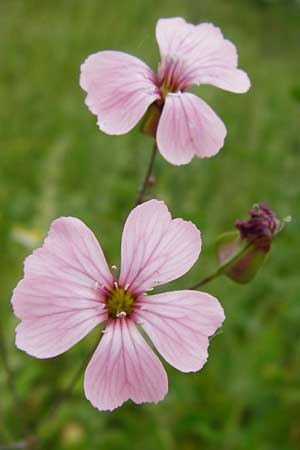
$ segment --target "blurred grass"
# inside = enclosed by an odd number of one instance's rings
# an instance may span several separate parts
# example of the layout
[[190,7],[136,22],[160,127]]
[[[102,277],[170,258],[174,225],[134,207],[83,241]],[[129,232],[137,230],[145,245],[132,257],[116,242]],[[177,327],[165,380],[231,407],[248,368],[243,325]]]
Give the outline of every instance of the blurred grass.
[[[181,15],[191,22],[212,21],[238,46],[241,66],[250,74],[253,86],[247,95],[238,96],[210,87],[201,87],[196,89],[226,122],[228,133],[225,148],[212,160],[195,160],[187,167],[174,167],[159,158],[156,168],[158,181],[154,195],[165,200],[175,216],[182,216],[195,222],[202,231],[204,244],[202,256],[190,274],[171,286],[184,287],[190,281],[208,273],[214,266],[211,244],[218,233],[230,228],[236,219],[245,217],[247,210],[255,202],[264,201],[282,217],[291,214],[294,220],[279,238],[266,265],[250,286],[238,286],[225,279],[220,279],[209,286],[208,290],[218,296],[224,306],[227,317],[222,333],[212,340],[209,360],[202,372],[186,375],[168,367],[170,389],[166,400],[157,405],[136,406],[130,403],[110,414],[96,412],[83,397],[82,383],[78,383],[75,394],[63,407],[55,420],[45,428],[43,449],[190,450],[294,450],[300,448],[300,402],[299,197],[300,39],[300,10],[298,1],[220,0],[143,0],[35,1],[2,0],[0,4],[0,121],[1,153],[0,176],[0,245],[1,283],[0,321],[5,324],[10,360],[16,373],[19,391],[25,403],[23,413],[32,422],[46,414],[53,401],[53,392],[65,386],[96,337],[97,331],[65,355],[55,359],[38,361],[13,348],[13,331],[16,324],[9,303],[11,292],[22,273],[22,260],[31,251],[15,239],[16,235],[28,242],[40,233],[44,235],[52,219],[61,215],[74,215],[85,221],[98,236],[111,264],[118,264],[120,238],[123,222],[132,206],[149,154],[151,143],[135,130],[126,136],[110,137],[98,131],[94,118],[84,105],[84,94],[78,86],[79,66],[86,56],[97,50],[112,48],[135,54],[155,68],[159,59],[154,36],[155,23],[159,17]],[[22,438],[22,429],[0,369],[0,443]],[[28,229],[33,235],[24,238]]]

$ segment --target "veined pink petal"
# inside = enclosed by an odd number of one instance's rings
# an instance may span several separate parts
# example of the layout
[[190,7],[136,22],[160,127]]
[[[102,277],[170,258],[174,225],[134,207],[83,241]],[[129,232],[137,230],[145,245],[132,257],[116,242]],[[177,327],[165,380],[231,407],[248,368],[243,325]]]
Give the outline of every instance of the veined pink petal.
[[145,291],[155,286],[166,283],[181,276],[191,268],[199,256],[201,248],[201,241],[200,232],[193,223],[179,219],[172,219],[167,207],[162,201],[151,200],[138,206],[130,213],[124,227],[122,239],[120,284],[123,286],[127,285],[131,293]]
[[88,57],[81,67],[80,85],[87,92],[86,103],[89,108],[98,118],[98,125],[100,129],[109,134],[117,135],[126,133],[133,128],[142,117],[148,108],[156,99],[160,98],[160,94],[155,82],[155,76],[149,67],[139,59],[126,53],[114,51],[102,51]]
[[20,281],[13,293],[12,302],[15,314],[23,322],[16,328],[16,345],[21,349],[36,357],[46,358],[55,356],[67,350],[85,336],[92,329],[106,318],[108,314],[104,311],[103,296],[103,288],[108,287],[112,284],[113,280],[101,248],[92,232],[78,219],[69,217],[55,220],[52,225],[42,247],[36,250],[25,260],[24,279]]
[[157,402],[163,399],[167,392],[168,388],[167,375],[161,363],[137,330],[134,322],[129,319],[117,319],[109,322],[100,343],[87,368],[85,375],[84,383],[85,395],[92,405],[100,410],[112,410],[122,405],[126,400],[131,399],[136,403],[151,402]]
[[186,47],[188,39],[188,30],[191,31],[193,27],[193,25],[187,23],[183,18],[179,17],[175,17],[171,18],[162,18],[157,21],[156,28],[156,39],[158,43],[161,57],[162,59],[166,56],[183,56],[183,51]]
[[190,93],[182,93],[170,94],[167,96],[157,130],[157,143],[159,150],[166,160],[176,165],[186,164],[191,161],[194,155],[202,158],[213,156],[222,148],[226,134],[226,129],[222,121],[206,103],[198,97]]
[[109,288],[113,282],[113,278],[108,266],[102,250],[96,238],[93,233],[81,220],[71,217],[63,217],[53,221],[49,233],[42,247],[37,249],[25,260],[24,269],[25,277],[42,275],[55,277],[84,285],[88,287],[94,288],[96,283],[99,288],[105,287]]
[[[63,308],[58,312],[53,312],[50,304],[48,314],[45,307],[45,315],[39,316],[33,316],[29,319],[23,319],[16,329],[16,346],[29,354],[38,358],[51,358],[63,353],[73,346],[83,338],[97,325],[105,320],[107,315],[103,310],[99,310],[95,307],[88,307],[80,309]],[[40,301],[47,301],[47,297],[40,297]],[[72,297],[69,302],[71,305]]]
[[144,297],[140,302],[141,307],[136,309],[134,317],[141,325],[148,335],[161,355],[172,365],[179,370],[186,372],[192,372],[201,369],[207,360],[208,355],[207,351],[209,343],[208,337],[212,335],[222,323],[225,317],[223,310],[217,299],[207,293],[187,290],[185,291],[177,291]]
[[[186,22],[181,18],[168,18],[158,20],[156,28],[156,37],[158,42],[163,63],[166,58],[169,60],[180,61],[181,70],[177,75],[177,84],[180,90],[182,90],[193,84],[212,84],[226,90],[238,93],[245,93],[250,87],[250,82],[248,76],[244,71],[237,69],[238,59],[236,48],[233,43],[224,38],[220,29],[209,23],[204,23],[197,25],[190,24]],[[160,70],[163,70],[163,64]]]

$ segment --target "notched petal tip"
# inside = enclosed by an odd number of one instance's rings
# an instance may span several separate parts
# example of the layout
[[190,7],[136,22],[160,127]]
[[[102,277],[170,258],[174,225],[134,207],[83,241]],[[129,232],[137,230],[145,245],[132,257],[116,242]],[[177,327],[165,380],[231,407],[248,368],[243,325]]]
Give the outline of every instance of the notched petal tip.
[[222,324],[225,318],[224,311],[218,300],[214,297],[204,292],[186,290],[184,291],[176,291],[153,295],[142,300],[145,307],[137,312],[137,319],[143,321],[143,328],[150,338],[158,351],[166,360],[170,364],[182,372],[194,372],[202,369],[208,358],[209,337],[213,335]]
[[180,84],[185,89],[194,84],[211,84],[223,89],[233,92],[240,93],[246,92],[250,86],[249,80],[246,74],[238,68],[238,54],[236,46],[229,40],[224,37],[220,28],[211,23],[201,23],[197,25],[190,24],[179,18],[172,19],[163,19],[157,23],[156,34],[162,59],[171,58],[180,63],[181,68],[180,75]]
[[105,333],[86,370],[84,380],[84,389],[86,397],[94,407],[101,411],[111,411],[119,407],[125,402],[130,399],[137,404],[149,402],[157,403],[164,398],[168,390],[167,375],[160,361],[148,345],[137,329],[133,321],[129,319],[123,319],[108,323],[111,333]]
[[11,300],[14,312],[21,321],[16,330],[16,346],[31,355],[40,358],[50,358],[62,353],[70,348],[86,336],[93,328],[106,319],[106,312],[98,307],[100,299],[99,291],[94,289],[96,281],[104,287],[111,286],[112,276],[100,246],[91,230],[81,220],[71,217],[62,217],[53,221],[48,234],[41,247],[33,251],[31,255],[26,258],[24,265],[24,276],[15,289]]
[[139,292],[147,290],[155,286],[177,279],[189,270],[199,257],[201,242],[200,232],[194,224],[178,218],[172,219],[171,214],[163,201],[151,200],[135,208],[129,215],[124,227],[122,239],[122,249],[120,281],[121,285],[128,284],[130,290]]
[[165,104],[157,131],[157,140],[158,148],[163,157],[173,164],[177,165],[186,164],[195,156],[205,158],[213,156],[218,153],[223,146],[227,131],[223,122],[208,105],[200,98],[188,92],[184,92],[177,95],[168,95]]

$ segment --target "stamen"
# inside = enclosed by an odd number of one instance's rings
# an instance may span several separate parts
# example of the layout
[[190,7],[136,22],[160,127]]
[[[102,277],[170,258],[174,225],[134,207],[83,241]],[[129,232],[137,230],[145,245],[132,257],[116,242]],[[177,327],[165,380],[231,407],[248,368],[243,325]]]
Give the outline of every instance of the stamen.
[[179,96],[183,93],[180,91],[176,91],[178,92],[169,92],[168,95],[171,96]]
[[127,313],[124,311],[120,311],[122,312],[117,313],[116,317],[118,318],[122,318],[127,316]]

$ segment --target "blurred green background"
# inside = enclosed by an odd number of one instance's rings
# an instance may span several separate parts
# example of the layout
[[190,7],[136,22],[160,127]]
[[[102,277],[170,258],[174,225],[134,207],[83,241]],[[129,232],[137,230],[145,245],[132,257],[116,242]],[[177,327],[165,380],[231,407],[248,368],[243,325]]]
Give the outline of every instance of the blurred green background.
[[209,273],[215,266],[213,242],[217,234],[231,229],[235,220],[245,218],[253,202],[264,201],[282,217],[293,215],[293,221],[276,240],[267,263],[251,285],[239,286],[224,278],[214,282],[206,288],[221,300],[227,317],[221,334],[212,339],[208,363],[200,373],[183,374],[168,366],[169,394],[159,405],[146,404],[138,407],[130,402],[112,413],[99,413],[84,398],[81,378],[72,396],[43,427],[40,449],[137,450],[291,450],[300,449],[300,383],[299,214],[300,80],[300,6],[298,1],[226,0],[84,0],[42,0],[0,0],[0,123],[1,145],[0,184],[0,321],[4,328],[9,360],[14,372],[22,406],[16,406],[6,385],[4,373],[0,365],[0,443],[17,442],[24,437],[24,415],[33,428],[49,411],[56,395],[69,381],[97,337],[98,330],[63,356],[49,360],[36,360],[14,348],[14,329],[17,322],[11,312],[10,299],[12,290],[21,276],[23,259],[46,233],[50,222],[59,215],[74,215],[86,222],[100,239],[110,264],[118,264],[120,239],[123,223],[132,205],[150,155],[151,139],[142,136],[137,129],[127,135],[116,137],[106,136],[97,129],[95,117],[88,112],[78,81],[80,64],[89,54],[101,49],[116,49],[133,53],[156,69],[159,57],[154,34],[156,20],[162,16],[182,16],[192,22],[210,21],[220,26],[225,34],[239,48],[240,64],[250,75],[253,88],[245,95],[236,95],[206,86],[196,88],[196,92],[206,99],[227,125],[228,133],[224,149],[212,160],[195,160],[186,167],[171,166],[159,157],[156,166],[157,184],[152,194],[166,201],[173,214],[193,221],[202,231],[204,244],[201,258],[192,271],[171,286],[179,288]]

